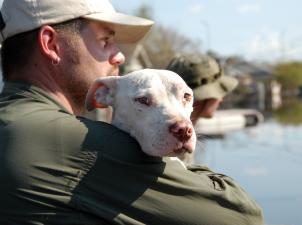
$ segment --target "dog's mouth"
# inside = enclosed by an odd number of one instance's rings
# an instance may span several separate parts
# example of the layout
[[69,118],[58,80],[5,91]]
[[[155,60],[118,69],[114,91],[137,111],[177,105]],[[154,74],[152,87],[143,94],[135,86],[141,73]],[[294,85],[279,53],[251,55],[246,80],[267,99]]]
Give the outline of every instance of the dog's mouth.
[[179,157],[183,156],[187,153],[191,154],[193,151],[193,150],[189,148],[182,147],[180,148],[175,149],[172,151],[167,155],[165,156],[174,157]]
[[186,153],[192,153],[192,150],[184,148],[179,148],[181,149],[175,149],[173,152],[177,155],[182,155]]
[[[150,155],[164,157],[162,156],[169,157],[173,157],[182,156],[186,154],[191,154],[194,152],[196,144],[196,137],[194,132],[192,136],[192,137],[187,140],[180,140],[171,135],[166,136],[164,134],[159,136],[155,135],[154,134],[154,138],[150,140],[147,136],[143,136],[145,137],[138,140],[140,140],[139,142],[144,152]],[[154,141],[157,140],[157,142]]]
[[186,153],[190,153],[190,155],[193,151],[193,149],[186,143],[182,143],[181,146],[180,146],[172,151],[177,155],[181,155]]

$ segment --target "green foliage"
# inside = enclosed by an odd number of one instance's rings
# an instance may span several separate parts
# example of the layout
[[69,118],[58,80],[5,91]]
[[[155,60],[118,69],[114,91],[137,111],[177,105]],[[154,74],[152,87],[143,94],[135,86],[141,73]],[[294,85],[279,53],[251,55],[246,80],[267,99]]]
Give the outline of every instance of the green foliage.
[[283,106],[279,109],[274,112],[274,115],[277,120],[282,124],[287,125],[297,125],[302,124],[302,103],[301,99],[297,99],[293,98],[295,99],[289,99],[283,103]]
[[292,89],[302,86],[302,63],[298,62],[291,62],[289,63],[285,63],[276,65],[273,72],[273,75],[277,81],[279,81],[282,85],[284,89]]
[[141,5],[139,8],[138,7],[134,13],[135,16],[136,14],[136,16],[152,20],[153,8],[146,4]]

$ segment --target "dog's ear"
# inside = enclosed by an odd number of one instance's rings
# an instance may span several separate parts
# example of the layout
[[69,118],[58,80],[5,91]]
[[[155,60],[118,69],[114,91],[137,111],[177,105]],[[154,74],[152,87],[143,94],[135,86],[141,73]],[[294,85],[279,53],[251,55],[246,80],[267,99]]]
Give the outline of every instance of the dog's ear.
[[112,95],[114,91],[117,81],[119,77],[115,76],[111,76],[109,77],[97,78],[89,89],[86,98],[85,105],[87,110],[90,111],[96,108],[105,108],[112,104],[113,97]]

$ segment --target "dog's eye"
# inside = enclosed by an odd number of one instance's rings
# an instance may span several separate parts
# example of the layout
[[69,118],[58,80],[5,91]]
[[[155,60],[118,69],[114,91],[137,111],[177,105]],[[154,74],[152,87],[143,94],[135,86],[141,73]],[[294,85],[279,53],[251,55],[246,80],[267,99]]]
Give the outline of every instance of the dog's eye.
[[145,105],[148,106],[150,106],[152,104],[150,98],[146,97],[139,97],[134,99],[135,101]]
[[192,99],[192,95],[188,93],[185,93],[184,95],[184,99],[186,102],[190,102]]

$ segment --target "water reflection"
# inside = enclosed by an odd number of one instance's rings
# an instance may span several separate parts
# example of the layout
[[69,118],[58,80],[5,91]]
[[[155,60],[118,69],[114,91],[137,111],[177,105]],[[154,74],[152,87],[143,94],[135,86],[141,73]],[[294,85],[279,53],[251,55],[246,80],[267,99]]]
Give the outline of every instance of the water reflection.
[[232,133],[221,139],[210,139],[202,140],[202,144],[197,151],[195,159],[196,163],[206,164],[217,172],[226,174],[236,179],[256,200],[263,209],[267,224],[277,224],[302,225],[301,207],[302,209],[302,172],[302,136],[302,126],[282,125],[275,121],[271,120],[255,128],[243,131]]

